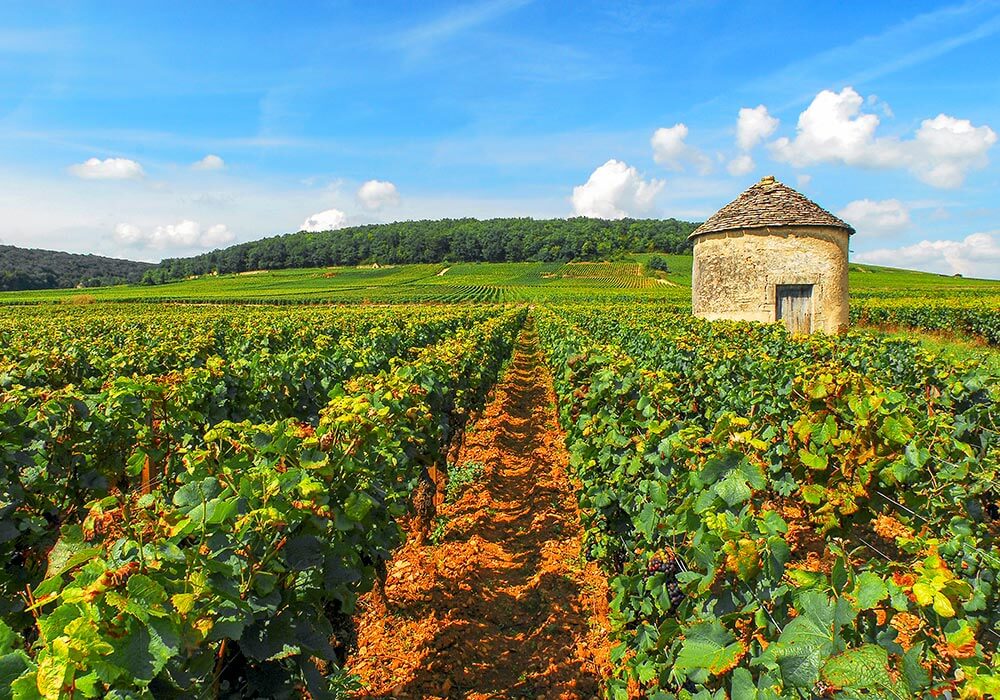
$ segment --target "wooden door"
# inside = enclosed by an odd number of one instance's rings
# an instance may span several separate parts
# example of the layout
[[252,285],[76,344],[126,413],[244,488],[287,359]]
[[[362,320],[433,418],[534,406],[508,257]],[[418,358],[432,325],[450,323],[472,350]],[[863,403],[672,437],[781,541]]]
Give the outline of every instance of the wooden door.
[[813,285],[777,285],[776,290],[776,320],[783,321],[790,333],[810,333],[812,317],[812,297]]

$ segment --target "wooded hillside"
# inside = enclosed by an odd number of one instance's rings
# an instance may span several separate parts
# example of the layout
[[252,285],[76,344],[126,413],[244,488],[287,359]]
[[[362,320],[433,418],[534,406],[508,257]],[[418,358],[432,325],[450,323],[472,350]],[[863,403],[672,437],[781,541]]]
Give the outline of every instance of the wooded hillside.
[[90,255],[74,254],[56,251],[22,248],[0,244],[0,291],[7,291],[60,288],[70,288],[80,286],[92,287],[140,281],[144,273],[153,268],[154,264]]
[[361,226],[322,232],[301,232],[263,239],[188,258],[167,259],[145,275],[145,282],[156,283],[212,272],[231,273],[262,269],[277,269],[370,263],[393,264],[451,262],[544,262],[606,259],[629,252],[654,252],[676,253],[691,250],[687,237],[697,224],[675,220],[606,220],[577,217],[568,219],[537,220],[528,218],[514,218],[479,220],[471,218],[411,221]]

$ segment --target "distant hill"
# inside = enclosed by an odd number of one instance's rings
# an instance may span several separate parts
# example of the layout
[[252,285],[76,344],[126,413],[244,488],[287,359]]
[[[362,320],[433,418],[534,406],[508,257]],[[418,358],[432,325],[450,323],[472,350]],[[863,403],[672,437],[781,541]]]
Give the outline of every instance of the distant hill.
[[392,264],[455,262],[561,262],[611,259],[629,253],[655,252],[678,253],[691,251],[687,237],[698,224],[671,219],[632,219],[610,220],[577,217],[566,219],[503,218],[480,220],[471,218],[411,221],[361,226],[321,232],[301,232],[267,238],[188,258],[167,259],[145,274],[146,283],[160,283],[208,273],[236,273],[248,271],[351,265],[367,263]]
[[140,281],[145,273],[154,268],[154,264],[90,255],[74,254],[56,251],[23,248],[7,245],[0,245],[0,290],[7,291],[101,286]]

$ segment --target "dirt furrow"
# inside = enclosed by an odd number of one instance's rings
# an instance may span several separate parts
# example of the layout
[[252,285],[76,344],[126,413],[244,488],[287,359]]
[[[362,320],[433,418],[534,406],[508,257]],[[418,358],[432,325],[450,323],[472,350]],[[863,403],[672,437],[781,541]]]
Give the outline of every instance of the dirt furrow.
[[581,559],[581,530],[575,494],[567,476],[567,455],[556,420],[551,379],[539,353],[536,338],[530,327],[523,333],[512,364],[483,415],[469,430],[457,461],[458,465],[481,464],[485,471],[454,503],[442,505],[435,542],[420,547],[411,541],[394,554],[388,568],[387,611],[366,597],[357,621],[358,647],[348,666],[365,684],[360,697],[440,698],[595,698],[608,666],[607,584],[595,566]]

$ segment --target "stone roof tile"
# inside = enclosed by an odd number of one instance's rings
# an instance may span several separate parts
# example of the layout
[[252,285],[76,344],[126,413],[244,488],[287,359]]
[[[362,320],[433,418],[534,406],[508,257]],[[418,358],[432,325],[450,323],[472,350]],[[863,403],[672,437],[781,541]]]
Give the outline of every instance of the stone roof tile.
[[854,228],[800,193],[778,181],[772,175],[763,178],[713,215],[694,231],[689,238],[708,233],[731,230],[796,226],[829,226],[843,228],[853,235]]

